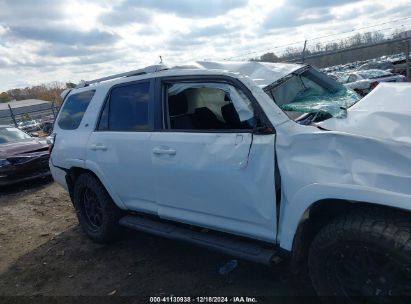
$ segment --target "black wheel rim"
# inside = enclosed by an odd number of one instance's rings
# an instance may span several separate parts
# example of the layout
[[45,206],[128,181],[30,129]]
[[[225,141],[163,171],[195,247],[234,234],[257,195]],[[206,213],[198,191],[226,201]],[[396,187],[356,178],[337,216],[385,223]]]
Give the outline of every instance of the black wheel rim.
[[328,266],[328,278],[336,284],[346,296],[358,300],[363,298],[367,298],[366,302],[387,303],[393,301],[389,297],[393,296],[398,297],[407,297],[411,296],[411,272],[410,265],[401,261],[402,259],[395,257],[383,250],[372,246],[365,246],[361,244],[350,244],[338,248],[335,252]]
[[83,194],[83,203],[85,214],[86,219],[89,225],[96,229],[100,228],[102,225],[102,221],[103,215],[100,203],[95,193],[91,189],[87,188],[86,188]]

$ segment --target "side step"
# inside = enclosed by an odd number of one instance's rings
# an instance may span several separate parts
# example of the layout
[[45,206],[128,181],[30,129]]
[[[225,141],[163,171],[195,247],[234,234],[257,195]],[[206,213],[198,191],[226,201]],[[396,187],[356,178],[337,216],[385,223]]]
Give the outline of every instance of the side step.
[[179,225],[175,225],[169,222],[164,222],[160,220],[155,220],[143,217],[127,215],[119,220],[120,225],[136,230],[145,232],[171,239],[179,240],[188,242],[230,255],[243,259],[267,265],[277,263],[281,260],[274,249],[266,248],[258,244],[226,236],[215,234],[211,232],[201,232],[182,227]]

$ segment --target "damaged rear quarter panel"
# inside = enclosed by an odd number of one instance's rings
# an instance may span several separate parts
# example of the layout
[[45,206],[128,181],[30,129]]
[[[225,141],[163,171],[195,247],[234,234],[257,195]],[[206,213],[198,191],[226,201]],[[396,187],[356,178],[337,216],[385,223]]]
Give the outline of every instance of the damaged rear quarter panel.
[[410,210],[411,194],[411,145],[407,143],[378,139],[332,131],[322,131],[313,127],[296,125],[293,121],[282,125],[278,131],[277,146],[278,163],[282,181],[282,199],[279,229],[279,240],[281,247],[291,250],[293,237],[301,218],[306,210],[313,203],[322,199],[332,198],[380,204]]

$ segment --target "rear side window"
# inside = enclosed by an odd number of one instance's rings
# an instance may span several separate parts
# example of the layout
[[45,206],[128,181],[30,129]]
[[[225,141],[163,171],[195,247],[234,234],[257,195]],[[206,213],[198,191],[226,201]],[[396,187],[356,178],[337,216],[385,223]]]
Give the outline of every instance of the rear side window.
[[64,130],[73,130],[78,128],[80,124],[86,110],[95,92],[96,91],[92,90],[70,95],[64,104],[60,112],[58,123],[59,127]]
[[101,116],[98,128],[98,130],[121,131],[130,131],[147,130],[151,129],[149,118],[150,90],[150,82],[143,82],[135,84],[127,85],[113,88],[110,94],[109,100],[106,103]]

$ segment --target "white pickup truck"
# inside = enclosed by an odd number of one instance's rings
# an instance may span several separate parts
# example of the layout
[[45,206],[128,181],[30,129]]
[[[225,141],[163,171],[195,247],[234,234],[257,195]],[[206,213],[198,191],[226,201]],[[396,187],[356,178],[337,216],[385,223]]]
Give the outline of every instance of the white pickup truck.
[[381,84],[367,96],[363,98],[310,66],[294,64],[243,62],[197,62],[192,64],[170,68],[160,65],[80,83],[75,89],[63,92],[64,102],[54,125],[50,165],[54,179],[69,191],[82,228],[91,239],[98,242],[110,242],[121,236],[122,228],[127,227],[174,239],[187,241],[242,258],[266,264],[288,259],[293,270],[306,264],[315,289],[319,295],[336,295],[360,299],[356,296],[410,296],[411,290],[411,83]]

